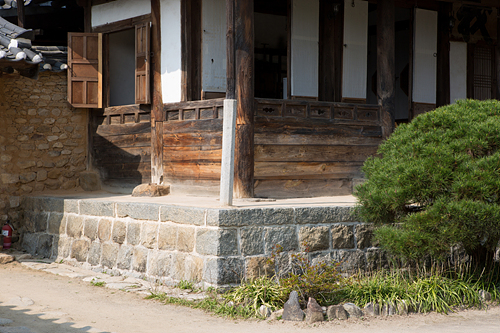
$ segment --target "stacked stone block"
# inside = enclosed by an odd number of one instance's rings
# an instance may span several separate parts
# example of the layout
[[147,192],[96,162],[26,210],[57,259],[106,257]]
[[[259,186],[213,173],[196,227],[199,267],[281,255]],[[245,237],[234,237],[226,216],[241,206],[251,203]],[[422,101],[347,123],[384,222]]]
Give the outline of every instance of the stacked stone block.
[[19,230],[20,213],[16,204],[16,197],[46,190],[68,190],[79,186],[79,173],[86,169],[87,110],[75,109],[66,102],[66,73],[42,72],[37,80],[29,79],[16,74],[0,76],[0,114],[2,118],[0,122],[0,222],[9,219],[13,224],[15,230]]
[[[350,207],[317,207],[228,209],[184,207],[157,204],[110,202],[87,199],[83,200],[42,197],[29,197],[24,200],[26,232],[22,243],[24,248],[32,253],[60,260],[72,260],[97,270],[104,270],[117,274],[137,276],[172,284],[182,280],[211,285],[223,285],[237,282],[242,278],[253,278],[259,275],[289,271],[294,255],[306,255],[311,260],[333,260],[341,262],[342,268],[347,271],[376,268],[382,263],[379,249],[371,245],[371,225],[357,222]],[[275,253],[278,243],[282,251]],[[275,264],[270,263],[269,257],[274,257]]]

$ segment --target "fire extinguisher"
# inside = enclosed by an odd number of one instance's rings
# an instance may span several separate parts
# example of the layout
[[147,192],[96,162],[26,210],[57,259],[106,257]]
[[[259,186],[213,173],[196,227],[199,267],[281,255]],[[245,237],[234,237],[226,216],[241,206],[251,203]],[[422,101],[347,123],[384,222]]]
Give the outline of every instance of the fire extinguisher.
[[10,249],[10,248],[12,244],[12,234],[13,230],[12,228],[7,221],[3,227],[2,226],[3,244],[3,248],[6,249]]

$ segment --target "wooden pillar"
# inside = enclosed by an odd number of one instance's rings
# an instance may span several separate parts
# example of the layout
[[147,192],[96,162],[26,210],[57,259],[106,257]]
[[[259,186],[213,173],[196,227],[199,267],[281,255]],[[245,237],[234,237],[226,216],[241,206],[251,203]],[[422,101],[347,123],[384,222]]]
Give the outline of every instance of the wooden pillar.
[[394,0],[379,0],[377,4],[377,91],[378,103],[381,108],[381,117],[383,136],[386,137],[390,135],[394,129],[395,125],[395,7]]
[[436,106],[438,107],[450,104],[450,29],[450,19],[451,3],[439,2],[438,16],[437,61],[436,94]]
[[234,30],[235,26],[235,19],[234,15],[235,5],[235,0],[226,0],[226,25],[227,29],[226,34],[226,54],[227,58],[226,67],[227,84],[226,89],[226,99],[235,99],[235,75],[236,77],[235,68],[235,34]]
[[186,101],[201,100],[201,11],[201,0],[181,0],[181,7],[182,55],[182,83],[181,100]]
[[233,202],[234,184],[234,167],[235,145],[235,134],[237,107],[235,84],[235,61],[234,18],[235,0],[226,0],[226,77],[227,81],[226,90],[226,98],[224,101],[224,107],[222,149],[221,168],[220,191],[220,205],[231,206]]
[[17,0],[17,10],[18,24],[16,24],[20,27],[25,28],[25,15],[24,0]]
[[234,192],[235,198],[249,198],[253,197],[254,180],[254,0],[235,0],[235,9],[234,13],[235,21],[235,51],[236,77],[235,75],[236,89],[237,109],[235,143],[235,169]]
[[151,40],[152,64],[151,68],[153,72],[152,78],[153,82],[152,86],[153,102],[151,112],[151,181],[154,185],[163,183],[163,108],[161,78],[161,28],[160,5],[160,0],[151,0],[151,9],[152,29]]
[[320,0],[319,36],[319,86],[319,101],[334,101],[335,73],[335,37],[335,18],[336,14],[334,9],[336,4],[326,0]]
[[341,101],[342,81],[342,67],[343,45],[343,25],[344,1],[338,1],[320,0],[319,55],[319,101]]

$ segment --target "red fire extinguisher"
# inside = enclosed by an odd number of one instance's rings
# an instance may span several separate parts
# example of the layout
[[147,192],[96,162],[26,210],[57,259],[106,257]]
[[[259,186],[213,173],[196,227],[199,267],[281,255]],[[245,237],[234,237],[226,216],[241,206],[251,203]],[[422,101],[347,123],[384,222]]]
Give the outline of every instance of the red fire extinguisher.
[[13,230],[11,226],[10,226],[8,222],[7,221],[3,227],[2,226],[3,244],[3,248],[6,249],[10,249],[10,248],[12,244],[12,234]]

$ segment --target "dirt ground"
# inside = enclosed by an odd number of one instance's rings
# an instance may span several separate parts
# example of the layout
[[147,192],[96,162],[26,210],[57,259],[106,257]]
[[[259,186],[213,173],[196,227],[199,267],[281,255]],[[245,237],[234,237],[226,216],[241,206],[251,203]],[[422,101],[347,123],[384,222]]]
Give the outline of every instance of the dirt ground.
[[470,310],[448,315],[433,314],[370,318],[361,320],[334,321],[313,325],[280,321],[236,320],[229,320],[213,316],[198,310],[161,304],[155,301],[144,299],[144,295],[93,286],[79,279],[55,275],[46,272],[32,270],[15,263],[0,265],[0,326],[2,319],[12,319],[12,323],[0,327],[0,333],[57,333],[96,332],[136,333],[185,332],[272,332],[280,333],[291,332],[347,332],[352,333],[381,332],[441,332],[467,332],[496,333],[500,332],[500,307],[493,307],[488,310]]

